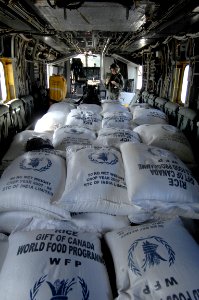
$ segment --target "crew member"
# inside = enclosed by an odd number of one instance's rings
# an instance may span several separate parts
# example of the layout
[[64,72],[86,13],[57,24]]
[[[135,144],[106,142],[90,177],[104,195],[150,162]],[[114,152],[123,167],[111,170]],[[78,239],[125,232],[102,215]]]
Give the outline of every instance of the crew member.
[[124,87],[124,80],[122,74],[120,73],[120,69],[118,65],[114,63],[110,65],[111,75],[110,77],[106,79],[106,87],[108,91],[108,98],[112,100],[118,100],[119,98],[120,93]]

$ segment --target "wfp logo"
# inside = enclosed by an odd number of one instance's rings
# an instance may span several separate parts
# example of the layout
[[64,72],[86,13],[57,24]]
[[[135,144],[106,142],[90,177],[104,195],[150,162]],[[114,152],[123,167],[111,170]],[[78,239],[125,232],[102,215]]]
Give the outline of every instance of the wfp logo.
[[[160,237],[156,236],[152,236],[147,238],[142,238],[135,240],[133,244],[131,246],[128,252],[128,265],[134,274],[138,276],[142,276],[142,272],[146,272],[147,270],[159,265],[164,262],[168,264],[169,268],[173,263],[174,265],[175,257],[175,253],[166,241]],[[137,263],[137,254],[141,255],[139,254],[141,253],[143,257],[143,263],[140,267]],[[162,253],[160,256],[160,252]]]
[[168,151],[163,149],[157,148],[153,147],[155,148],[152,147],[150,148],[148,148],[148,152],[154,156],[158,156],[159,158],[159,156],[168,157]]
[[107,152],[103,151],[105,152],[92,153],[88,156],[89,160],[95,163],[100,164],[114,165],[115,164],[118,162],[118,159],[116,155],[115,154],[108,151]]
[[51,292],[52,296],[49,300],[69,300],[69,294],[71,294],[75,285],[78,284],[81,286],[81,292],[82,296],[81,300],[89,300],[89,291],[84,279],[78,276],[76,282],[75,278],[63,280],[58,279],[53,283],[49,281],[46,281],[46,279],[47,275],[43,275],[45,276],[40,277],[38,281],[36,281],[33,287],[30,291],[30,300],[36,300],[36,296],[39,296],[39,292],[42,286],[46,285],[47,284]]
[[162,149],[154,147],[150,147],[152,148],[148,148],[148,152],[154,156],[159,157],[163,157],[167,159],[177,159],[177,156],[169,151],[167,150]]
[[41,172],[48,170],[51,167],[52,163],[50,159],[44,158],[30,158],[26,159],[23,159],[20,163],[19,165],[21,169],[26,170],[32,170],[36,171]]

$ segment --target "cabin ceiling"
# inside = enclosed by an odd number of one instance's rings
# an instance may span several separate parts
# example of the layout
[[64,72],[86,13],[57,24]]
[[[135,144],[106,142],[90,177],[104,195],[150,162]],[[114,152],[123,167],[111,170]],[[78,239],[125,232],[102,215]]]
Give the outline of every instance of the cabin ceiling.
[[90,1],[44,0],[0,0],[0,31],[1,35],[14,34],[23,34],[23,38],[27,38],[33,37],[59,53],[61,57],[68,57],[75,54],[91,52],[97,54],[103,53],[108,55],[115,54],[125,57],[129,59],[137,52],[141,51],[144,47],[155,44],[160,40],[166,39],[168,35],[183,35],[196,32],[199,24],[199,5],[198,0],[166,0],[168,1],[156,0],[152,1],[146,0]]

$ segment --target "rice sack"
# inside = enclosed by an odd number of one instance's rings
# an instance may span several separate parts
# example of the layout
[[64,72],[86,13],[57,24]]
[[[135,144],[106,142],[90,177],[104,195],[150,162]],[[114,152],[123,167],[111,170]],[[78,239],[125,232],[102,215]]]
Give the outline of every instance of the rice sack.
[[182,131],[181,132],[178,128],[171,125],[164,125],[160,124],[148,125],[144,124],[146,125],[142,125],[135,127],[134,131],[138,133],[142,140],[142,142],[148,145],[159,147],[170,151],[177,155],[180,159],[186,163],[194,163],[195,161],[192,149],[190,144],[188,140]]
[[120,151],[114,148],[108,148],[89,146],[80,146],[69,146],[66,153],[67,161],[67,176],[65,190],[59,203],[60,206],[71,212],[94,212],[118,215],[127,215],[131,206],[128,198],[125,179],[124,178],[124,169]]
[[82,103],[84,104],[80,104],[77,108],[79,110],[91,111],[91,112],[95,113],[100,114],[102,110],[102,107],[96,104],[90,104]]
[[2,168],[3,170],[16,158],[26,152],[26,149],[27,141],[32,138],[38,138],[47,139],[51,141],[52,141],[53,136],[53,132],[47,132],[39,133],[41,132],[36,132],[33,130],[25,130],[15,135],[11,144],[8,150],[2,159],[1,165],[2,163]]
[[127,216],[121,216],[113,215],[102,213],[71,213],[71,222],[83,230],[103,233],[116,229],[122,228],[127,226],[131,224]]
[[114,128],[101,128],[103,129],[99,130],[97,139],[94,142],[95,145],[109,147],[115,147],[119,148],[120,144],[126,142],[130,141],[134,143],[139,143],[142,141],[141,140],[138,133],[133,131],[133,130],[128,129]]
[[1,273],[2,266],[4,262],[7,252],[8,248],[8,236],[2,233],[0,233],[0,271]]
[[100,234],[80,232],[75,227],[65,222],[64,228],[52,229],[41,229],[33,228],[28,231],[22,226],[9,236],[9,249],[0,276],[0,280],[1,300],[8,300],[13,299],[18,300],[27,299],[34,300],[38,299],[49,300],[56,300],[60,299],[65,300],[69,299],[74,300],[81,299],[112,300],[112,295],[108,277],[101,250]]
[[143,220],[160,215],[179,216],[183,216],[191,218],[199,218],[199,186],[197,182],[193,177],[190,170],[186,166],[179,158],[168,151],[160,148],[148,146],[144,144],[134,144],[130,142],[122,143],[120,147],[122,154],[124,164],[127,187],[129,199],[131,203],[141,210],[136,212],[136,214],[132,216],[135,223],[140,221],[141,213],[143,213]]
[[61,102],[55,103],[54,103],[49,107],[48,112],[64,112],[66,116],[67,115],[68,115],[73,108],[74,110],[75,106],[73,104],[62,101]]
[[0,211],[29,211],[41,213],[45,215],[52,216],[59,218],[69,218],[69,213],[62,210],[54,204],[59,200],[64,190],[66,177],[65,159],[59,155],[55,155],[56,151],[52,150],[53,151],[33,151],[25,153],[14,160],[7,168],[4,172],[0,180],[0,191],[1,195],[0,202]]
[[125,128],[127,129],[131,128],[132,113],[131,115],[131,113],[127,111],[128,112],[110,112],[104,113],[102,121],[102,128]]
[[136,107],[133,113],[133,122],[137,124],[137,125],[148,124],[168,124],[168,120],[167,115],[163,112],[157,109],[150,108]]
[[137,107],[142,108],[147,108],[145,109],[151,108],[149,104],[147,103],[134,103],[131,105],[129,105],[129,109],[132,114],[134,113],[134,111]]
[[[23,222],[28,218],[39,218],[44,220],[47,221],[51,220],[52,221],[56,219],[56,216],[51,215],[53,216],[47,215],[42,213],[42,209],[41,212],[41,213],[30,210],[31,211],[17,210],[13,210],[9,211],[1,211],[0,214],[0,232],[4,233],[9,234],[21,223]],[[66,219],[69,219],[69,215],[68,218]]]
[[73,109],[69,114],[66,121],[65,125],[73,125],[81,127],[85,127],[95,131],[98,131],[101,127],[102,116],[96,113],[94,113],[90,111],[83,110]]
[[115,100],[104,100],[100,101],[102,102],[102,109],[103,109],[101,113],[103,116],[105,113],[122,112],[128,112],[128,110],[125,106],[121,105],[119,101],[117,100],[113,101]]
[[53,131],[57,128],[58,128],[65,124],[67,118],[67,114],[63,111],[50,111],[45,114],[39,119],[35,125],[35,126],[34,130],[38,132]]
[[53,137],[53,145],[56,149],[63,150],[65,151],[67,146],[72,145],[79,144],[83,145],[86,144],[86,145],[90,144],[96,139],[96,135],[95,132],[89,129],[82,127],[66,125],[55,130]]
[[197,299],[199,290],[199,246],[178,220],[167,220],[136,226],[129,227],[107,233],[105,237],[112,254],[115,267],[118,293],[117,300],[137,299],[148,300],[166,300]]

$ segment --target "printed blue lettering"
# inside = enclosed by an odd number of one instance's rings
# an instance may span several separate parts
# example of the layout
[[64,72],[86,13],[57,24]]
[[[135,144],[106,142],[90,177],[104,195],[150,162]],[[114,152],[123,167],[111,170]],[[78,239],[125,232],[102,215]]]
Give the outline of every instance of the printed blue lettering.
[[150,294],[150,290],[148,285],[147,284],[143,290],[144,294]]
[[195,290],[193,290],[193,292],[194,300],[199,300],[199,289]]
[[166,286],[169,287],[167,286],[172,285],[172,287],[175,283],[177,286],[178,282],[174,279],[176,278],[171,277],[170,279],[166,278],[165,281]]
[[179,299],[182,300],[186,300],[186,296],[185,298],[184,294],[180,293],[179,295]]
[[75,261],[75,267],[77,267],[81,265],[81,262],[79,261]]
[[71,259],[65,259],[65,265],[68,265],[71,261]]
[[61,258],[50,258],[50,263],[51,265],[56,264],[54,265],[59,265],[60,263]]
[[171,186],[179,187],[185,189],[187,189],[186,182],[185,182],[181,180],[179,180],[175,178],[168,178],[169,184]]
[[155,287],[155,290],[160,290],[161,289],[161,285],[159,281],[156,281],[156,283],[154,287]]

